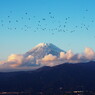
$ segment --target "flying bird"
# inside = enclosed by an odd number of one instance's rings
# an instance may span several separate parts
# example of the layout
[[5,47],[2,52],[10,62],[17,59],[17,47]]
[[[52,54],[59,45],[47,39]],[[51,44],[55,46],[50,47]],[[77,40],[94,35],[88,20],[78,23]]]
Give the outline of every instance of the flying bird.
[[42,20],[46,20],[44,17]]
[[51,12],[48,13],[51,14]]

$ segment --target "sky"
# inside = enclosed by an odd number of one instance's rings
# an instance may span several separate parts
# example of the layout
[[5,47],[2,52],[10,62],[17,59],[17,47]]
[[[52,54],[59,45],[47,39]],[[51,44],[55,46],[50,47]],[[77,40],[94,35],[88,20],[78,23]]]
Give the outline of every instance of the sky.
[[62,49],[66,51],[70,49],[77,53],[77,52],[81,52],[85,49],[83,48],[89,47],[95,50],[95,44],[94,46],[95,38],[95,0],[0,0],[0,60],[8,59],[6,58],[11,54],[22,54],[28,51],[34,47],[36,45],[40,43],[52,43]]

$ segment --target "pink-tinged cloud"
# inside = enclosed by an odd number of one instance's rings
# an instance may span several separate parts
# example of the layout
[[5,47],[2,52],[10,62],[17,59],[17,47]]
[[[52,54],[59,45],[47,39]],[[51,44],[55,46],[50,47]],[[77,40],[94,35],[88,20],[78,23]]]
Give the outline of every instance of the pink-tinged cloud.
[[53,54],[48,54],[50,55],[46,55],[43,59],[42,57],[42,61],[53,61],[57,59],[57,57],[52,55]]
[[85,48],[84,52],[80,54],[76,54],[74,53],[70,50],[65,53],[66,52],[60,52],[60,55],[59,56],[55,56],[51,54],[49,54],[45,56],[42,58],[36,59],[34,56],[30,55],[26,57],[20,54],[14,54],[10,55],[6,61],[0,61],[0,68],[10,68],[19,69],[23,69],[28,68],[26,69],[31,68],[31,69],[34,68],[38,68],[42,66],[53,66],[65,63],[78,63],[91,61],[95,60],[95,54],[94,50],[93,50],[90,48]]
[[9,56],[7,62],[10,63],[10,66],[15,67],[16,67],[22,64],[24,59],[25,58],[21,55],[20,55],[13,54]]
[[63,60],[63,63],[69,62],[70,63],[77,63],[90,61],[93,60],[91,61],[95,60],[95,54],[94,50],[93,50],[90,48],[85,48],[84,52],[81,54],[75,54],[70,50],[65,53],[64,52],[60,52],[60,59]]
[[94,50],[93,50],[90,48],[85,48],[84,54],[85,52],[85,57],[89,60],[95,60],[95,54]]
[[74,55],[72,51],[70,50],[65,53],[63,52],[60,52],[60,58],[63,59],[67,60],[71,59]]

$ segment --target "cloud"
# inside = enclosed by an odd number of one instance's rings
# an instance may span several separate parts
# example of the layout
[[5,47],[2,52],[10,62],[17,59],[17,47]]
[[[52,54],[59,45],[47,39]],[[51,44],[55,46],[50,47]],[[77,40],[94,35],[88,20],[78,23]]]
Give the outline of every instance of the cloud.
[[6,69],[17,70],[25,70],[32,69],[30,70],[34,69],[44,66],[53,66],[65,63],[78,63],[91,61],[95,60],[95,53],[93,49],[89,48],[85,48],[84,52],[80,54],[75,54],[72,50],[68,50],[66,53],[62,52],[60,52],[59,56],[55,56],[51,54],[49,54],[43,57],[44,58],[36,59],[34,56],[30,55],[26,57],[20,54],[14,54],[10,55],[6,61],[0,61],[0,69],[3,69],[1,68],[5,69],[8,68]]
[[26,57],[22,56],[24,55],[18,54],[14,54],[10,55],[6,61],[0,61],[0,68],[20,68],[24,67],[33,66],[34,63],[36,66],[36,63],[33,56],[30,55]]
[[95,54],[94,50],[93,50],[90,48],[85,48],[85,52],[84,50],[85,54],[85,57],[90,60],[95,60]]
[[13,54],[9,56],[7,62],[8,64],[9,62],[11,67],[16,67],[22,64],[24,60],[24,57],[21,55],[19,55]]
[[72,50],[68,50],[65,54],[65,52],[60,52],[60,53],[59,57],[55,56],[54,56],[51,54],[47,55],[38,62],[42,65],[51,66],[53,66],[65,63],[78,63],[91,61],[95,60],[95,54],[94,50],[93,50],[90,48],[85,48],[84,52],[80,54],[75,54]]
[[70,59],[74,56],[73,52],[70,50],[65,53],[63,52],[60,52],[60,58],[69,60]]
[[46,55],[43,59],[42,57],[42,61],[53,61],[57,59],[57,56],[53,56],[52,54],[48,54],[50,55]]
[[85,48],[84,52],[81,54],[75,54],[70,50],[65,53],[64,52],[60,52],[60,59],[63,60],[63,63],[67,63],[65,62],[72,63],[77,63],[84,62],[91,61],[95,60],[95,54],[94,50],[93,50],[90,48]]
[[95,54],[94,50],[93,50],[90,48],[85,48],[84,52],[81,54],[75,54],[70,50],[66,52],[68,53],[61,52],[60,55],[60,59],[64,60],[66,62],[73,63],[77,63],[90,61],[93,60],[91,61],[95,60]]
[[56,64],[58,60],[57,56],[51,55],[53,54],[49,54],[45,56],[41,59],[39,61],[38,59],[38,64],[42,65],[43,66],[52,66],[56,65]]

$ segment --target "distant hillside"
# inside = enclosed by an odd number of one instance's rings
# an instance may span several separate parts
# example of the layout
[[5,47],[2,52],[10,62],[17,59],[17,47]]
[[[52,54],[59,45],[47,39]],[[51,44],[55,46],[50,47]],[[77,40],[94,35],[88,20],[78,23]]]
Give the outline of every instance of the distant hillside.
[[60,65],[53,67],[43,67],[37,70],[33,71],[16,72],[0,73],[0,91],[28,91],[26,90],[33,92],[38,92],[42,91],[49,92],[57,92],[61,89],[63,89],[65,91],[82,90],[95,90],[95,62],[89,62],[87,63],[70,64],[68,64],[68,63]]

